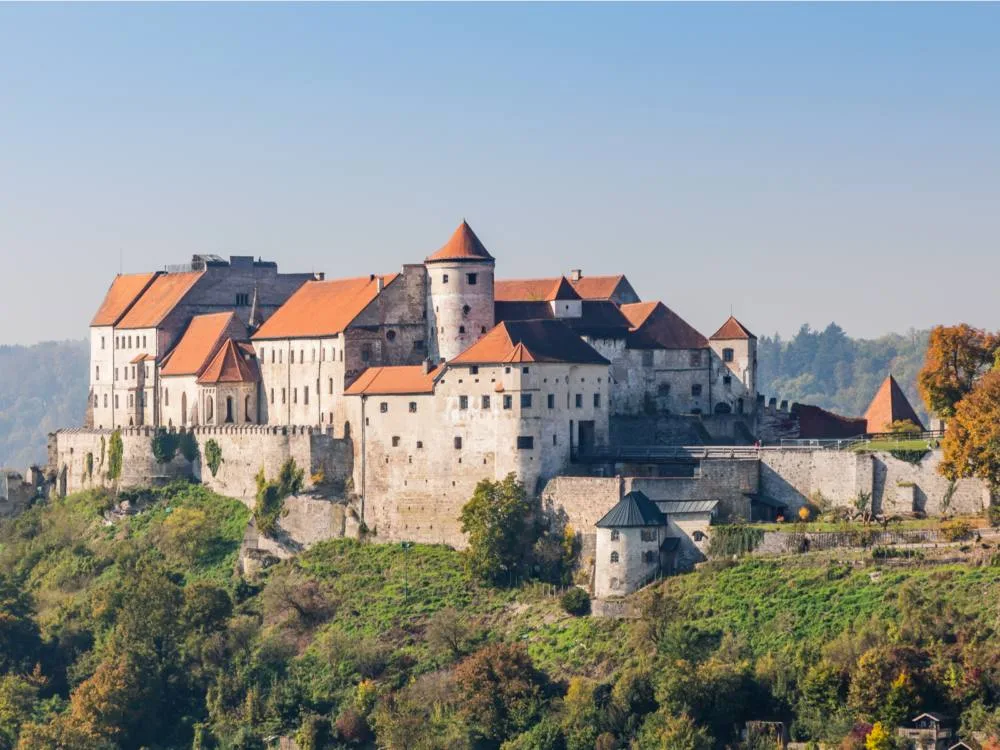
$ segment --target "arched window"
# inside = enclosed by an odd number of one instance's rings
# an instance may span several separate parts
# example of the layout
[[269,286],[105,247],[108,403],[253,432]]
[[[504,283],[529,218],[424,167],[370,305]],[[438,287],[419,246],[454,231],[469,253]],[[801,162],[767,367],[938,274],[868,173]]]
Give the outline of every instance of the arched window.
[[610,534],[610,537],[611,541],[618,541],[620,537],[620,533],[618,529],[613,529]]
[[213,399],[210,395],[206,400],[205,417],[207,422],[211,422],[213,420],[214,412],[214,408]]
[[234,422],[233,405],[233,400],[231,396],[226,396],[226,413],[225,422],[230,423]]
[[249,394],[245,398],[245,407],[244,414],[246,422],[251,422],[251,398]]
[[615,564],[619,563],[619,554],[617,551],[613,551],[610,555],[610,563]]

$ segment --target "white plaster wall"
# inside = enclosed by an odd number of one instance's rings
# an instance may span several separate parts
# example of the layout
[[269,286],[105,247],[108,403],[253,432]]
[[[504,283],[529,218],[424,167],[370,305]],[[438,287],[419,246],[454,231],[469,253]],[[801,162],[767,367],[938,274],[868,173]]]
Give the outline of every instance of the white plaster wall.
[[[427,314],[428,340],[432,358],[450,360],[464,351],[494,326],[494,262],[440,262],[426,263],[428,281],[427,292]],[[470,272],[477,275],[476,285],[469,284],[467,276]]]
[[[642,541],[642,528],[619,528],[619,539],[612,542],[612,529],[597,528],[594,591],[595,598],[605,598],[613,596],[622,596],[634,591],[646,583],[649,578],[659,570],[659,547],[667,533],[667,527],[647,527],[654,532],[652,541]],[[644,562],[643,557],[645,552],[653,552],[653,562]],[[618,563],[611,562],[612,552],[618,552]]]

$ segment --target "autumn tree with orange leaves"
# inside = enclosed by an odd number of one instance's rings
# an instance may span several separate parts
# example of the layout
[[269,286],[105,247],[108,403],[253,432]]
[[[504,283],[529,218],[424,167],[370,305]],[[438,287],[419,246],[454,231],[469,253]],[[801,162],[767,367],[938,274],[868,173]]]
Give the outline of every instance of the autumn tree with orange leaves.
[[981,377],[990,370],[1000,349],[1000,337],[962,323],[956,326],[938,326],[931,330],[925,362],[918,376],[918,389],[929,411],[941,417],[949,418],[955,415],[957,404],[971,392]]
[[940,467],[943,474],[952,480],[964,477],[976,477],[986,481],[992,488],[1000,488],[1000,370],[993,370],[982,377],[974,389],[957,404],[954,415],[942,441],[943,459]]

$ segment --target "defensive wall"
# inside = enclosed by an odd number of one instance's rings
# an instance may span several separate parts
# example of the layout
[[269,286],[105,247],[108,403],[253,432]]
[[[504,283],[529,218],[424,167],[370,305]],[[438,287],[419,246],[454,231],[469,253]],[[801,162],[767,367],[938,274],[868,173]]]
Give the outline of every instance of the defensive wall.
[[[179,449],[170,461],[160,464],[153,455],[152,441],[157,431],[150,427],[121,428],[122,452],[121,476],[114,480],[109,477],[112,430],[79,428],[61,430],[50,435],[48,470],[55,479],[57,492],[65,494],[95,487],[136,487],[162,483],[179,478],[195,479],[218,493],[238,499],[249,505],[254,504],[256,493],[255,477],[262,467],[268,479],[276,478],[282,465],[291,458],[304,471],[307,490],[321,479],[326,486],[342,492],[349,481],[353,466],[353,452],[350,439],[334,438],[331,431],[308,427],[249,426],[193,427],[187,430],[197,441],[198,454],[193,461],[186,460]],[[205,446],[210,440],[218,444],[222,456],[214,475],[205,458]],[[172,428],[167,433],[178,435],[185,430]]]

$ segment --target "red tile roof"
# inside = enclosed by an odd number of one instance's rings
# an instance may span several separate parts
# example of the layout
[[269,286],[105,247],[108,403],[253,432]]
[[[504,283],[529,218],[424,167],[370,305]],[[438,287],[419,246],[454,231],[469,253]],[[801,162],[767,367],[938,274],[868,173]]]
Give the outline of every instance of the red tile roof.
[[133,358],[130,362],[130,364],[135,364],[149,360],[155,359],[152,355],[148,354],[140,354]]
[[201,277],[203,272],[191,272],[159,274],[119,322],[116,327],[123,329],[156,328],[179,303]]
[[114,325],[156,277],[158,273],[142,273],[116,276],[108,290],[102,303],[89,325],[93,326],[107,326]]
[[216,353],[227,336],[245,336],[246,332],[245,328],[232,311],[194,316],[179,341],[163,360],[160,371],[161,376],[190,375],[199,375]]
[[606,276],[583,276],[570,282],[576,291],[583,299],[592,300],[606,300],[611,299],[621,282],[625,280],[624,274]]
[[627,347],[633,349],[695,349],[707,347],[708,341],[696,330],[661,302],[640,302],[620,306],[620,310],[632,324],[632,328],[627,338]]
[[198,384],[208,384],[251,382],[257,382],[259,378],[259,371],[255,360],[247,354],[231,339],[227,339],[197,380]]
[[345,391],[345,395],[392,395],[433,393],[435,380],[445,367],[439,366],[426,373],[422,364],[411,366],[389,366],[367,368]]
[[848,439],[858,437],[864,434],[866,430],[866,421],[861,418],[845,417],[816,406],[794,403],[791,408],[791,413],[799,422],[799,438],[820,440],[825,439]]
[[[358,278],[306,282],[276,311],[263,324],[252,336],[253,340],[270,339],[314,337],[332,335],[344,331],[350,324],[378,295],[378,277],[360,277]],[[385,286],[389,285],[397,278],[398,274],[381,276]]]
[[868,433],[889,432],[893,422],[907,420],[911,421],[923,431],[924,426],[907,398],[895,379],[890,374],[883,382],[869,406],[865,414]]
[[747,328],[734,317],[731,315],[718,331],[709,338],[713,340],[755,339],[757,338]]
[[583,364],[608,364],[607,360],[599,354],[568,326],[560,320],[530,320],[526,321],[511,321],[500,323],[451,362],[459,364],[489,364],[523,362],[561,362]]
[[426,262],[445,261],[490,261],[494,260],[468,224],[463,220],[446,244],[433,254],[426,258]]
[[515,280],[504,280],[496,281],[494,285],[494,293],[495,301],[504,302],[517,302],[567,300],[580,300],[580,296],[565,277]]

